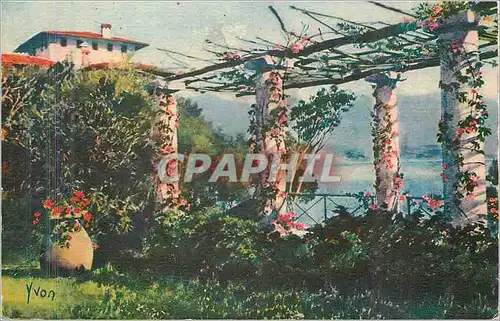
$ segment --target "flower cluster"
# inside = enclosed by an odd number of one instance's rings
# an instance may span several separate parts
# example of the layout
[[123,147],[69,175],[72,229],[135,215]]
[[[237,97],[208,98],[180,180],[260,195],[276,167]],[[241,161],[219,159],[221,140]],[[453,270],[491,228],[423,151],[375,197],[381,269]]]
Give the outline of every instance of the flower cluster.
[[[387,86],[379,88],[375,87],[374,95],[376,102],[372,116],[372,131],[374,159],[373,163],[375,171],[377,172],[375,186],[377,190],[381,183],[379,172],[383,171],[384,167],[394,173],[392,180],[392,189],[397,198],[404,184],[403,180],[404,176],[399,170],[399,152],[393,140],[398,137],[399,133],[394,128],[394,121],[390,110],[396,106],[396,98],[391,87]],[[389,199],[385,201],[386,205],[395,204],[396,198],[393,201]],[[375,209],[376,205],[370,204],[371,208]],[[382,203],[377,206],[384,206]]]
[[488,211],[490,216],[494,218],[492,219],[498,220],[498,197],[492,197],[488,199],[488,206],[489,210]]
[[[176,149],[173,145],[173,138],[178,127],[177,103],[175,97],[169,94],[159,93],[160,97],[160,102],[161,114],[158,121],[155,125],[156,129],[156,134],[153,138],[158,146],[158,152],[152,161],[153,169],[153,173],[152,180],[155,186],[156,194],[158,200],[169,209],[177,209],[182,208],[189,211],[189,205],[186,200],[180,198],[180,191],[176,184],[163,182],[159,177],[159,171],[158,164],[161,164],[161,159],[168,156],[176,153]],[[177,175],[179,165],[177,159],[173,158],[166,162],[164,170],[167,176],[174,177]]]
[[[470,62],[463,46],[463,38],[449,44],[443,44],[441,49],[447,54],[441,55],[447,58],[445,62],[450,68],[455,68],[456,61],[466,61],[466,68],[462,70],[457,70],[456,75],[459,86],[441,83],[440,86],[444,91],[455,94],[460,103],[470,108],[465,117],[455,121],[452,116],[445,113],[439,123],[438,142],[446,146],[446,151],[449,155],[448,159],[454,160],[454,164],[443,164],[443,171],[440,175],[444,182],[456,177],[453,183],[453,195],[455,204],[459,204],[465,196],[472,196],[480,178],[473,170],[465,168],[465,160],[463,151],[482,153],[482,144],[487,136],[491,134],[491,130],[486,124],[488,113],[484,98],[479,91],[484,83],[481,69],[483,65],[481,62]],[[459,169],[458,174],[451,170]],[[464,87],[468,87],[468,90],[460,90]],[[456,121],[456,127],[451,123]]]
[[235,51],[233,52],[223,52],[219,54],[223,60],[230,61],[236,61],[241,59],[241,56]]
[[286,212],[281,214],[280,214],[276,220],[273,220],[272,224],[274,225],[274,231],[279,232],[281,236],[282,235],[287,235],[292,234],[293,230],[303,230],[307,228],[308,227],[306,224],[297,222],[294,221],[295,217],[295,213],[293,212]]
[[279,153],[285,153],[284,140],[284,131],[288,124],[288,108],[284,100],[283,85],[282,73],[275,71],[269,73],[268,79],[266,81],[266,85],[269,89],[269,96],[268,109],[272,118],[269,121],[269,128],[263,137],[269,137],[275,141]]
[[417,24],[417,26],[423,28],[425,31],[433,33],[443,22],[443,20],[455,14],[467,9],[471,6],[471,3],[466,1],[449,1],[443,2],[441,1],[436,4],[424,3],[420,4],[420,5],[416,12],[420,20]]
[[[42,206],[46,211],[48,218],[57,222],[51,234],[52,241],[61,245],[61,247],[70,247],[71,233],[77,233],[81,231],[84,226],[88,228],[90,226],[93,215],[88,208],[91,204],[90,199],[86,198],[85,193],[78,191],[74,191],[69,200],[64,200],[56,204],[52,199],[47,199],[43,201]],[[33,225],[39,225],[42,214],[39,210],[33,213]],[[94,249],[98,247],[94,245]]]
[[444,201],[436,197],[431,196],[427,195],[423,195],[422,198],[424,199],[424,203],[428,205],[433,211],[435,211],[444,206]]
[[292,52],[292,53],[297,54],[302,51],[307,43],[311,40],[306,36],[308,35],[302,35],[299,37],[297,37],[297,41],[291,44],[290,47],[289,47]]

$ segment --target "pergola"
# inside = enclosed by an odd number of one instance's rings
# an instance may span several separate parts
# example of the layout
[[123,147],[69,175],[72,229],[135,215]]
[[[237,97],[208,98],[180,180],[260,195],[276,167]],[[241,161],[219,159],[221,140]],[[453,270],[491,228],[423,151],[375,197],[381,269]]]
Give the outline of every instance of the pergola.
[[[376,6],[405,16],[405,22],[389,25],[380,22],[361,24],[338,17],[294,7],[289,7],[322,26],[315,34],[290,31],[274,8],[268,7],[276,18],[286,41],[285,45],[277,45],[258,36],[255,40],[242,40],[247,45],[240,48],[209,42],[215,49],[209,51],[214,54],[218,62],[184,73],[174,74],[157,70],[149,71],[159,77],[150,85],[160,111],[153,136],[163,151],[154,161],[169,172],[178,170],[175,158],[177,151],[176,104],[172,94],[179,90],[167,84],[183,82],[182,89],[202,92],[231,92],[237,96],[256,95],[254,109],[260,119],[253,134],[254,150],[269,155],[284,152],[284,139],[287,123],[274,126],[272,136],[267,133],[275,121],[272,114],[287,115],[284,90],[290,89],[342,84],[363,79],[373,84],[375,103],[373,109],[373,130],[376,200],[377,208],[384,210],[396,210],[400,193],[398,107],[396,103],[396,88],[403,72],[441,66],[442,117],[439,125],[442,129],[444,198],[446,212],[454,216],[457,222],[464,222],[463,215],[467,221],[476,221],[487,212],[486,199],[486,172],[481,133],[472,131],[457,138],[456,133],[472,113],[470,100],[465,99],[461,93],[470,87],[460,74],[476,63],[498,57],[496,26],[480,26],[481,18],[497,14],[497,3],[482,2],[448,16],[436,15],[424,20],[417,16],[380,3],[369,2]],[[156,182],[158,202],[168,209],[180,205],[177,183],[168,183],[158,170]],[[280,211],[283,200],[280,194],[286,188],[283,180],[274,186],[271,199],[266,202],[268,209]],[[456,173],[465,173],[468,179],[475,179],[472,194],[461,176]],[[201,59],[167,49],[157,49],[189,59]],[[261,195],[268,186],[263,185],[255,192]],[[260,177],[264,182],[269,173],[265,171]],[[458,203],[456,194],[464,196]],[[332,19],[338,21],[336,25],[329,23]]]

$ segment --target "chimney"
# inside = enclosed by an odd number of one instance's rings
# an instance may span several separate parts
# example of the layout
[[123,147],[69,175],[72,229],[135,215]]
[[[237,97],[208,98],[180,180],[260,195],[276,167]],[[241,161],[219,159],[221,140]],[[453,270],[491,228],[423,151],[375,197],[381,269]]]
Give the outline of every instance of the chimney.
[[112,25],[108,23],[105,23],[101,24],[101,36],[104,38],[111,38],[111,31]]

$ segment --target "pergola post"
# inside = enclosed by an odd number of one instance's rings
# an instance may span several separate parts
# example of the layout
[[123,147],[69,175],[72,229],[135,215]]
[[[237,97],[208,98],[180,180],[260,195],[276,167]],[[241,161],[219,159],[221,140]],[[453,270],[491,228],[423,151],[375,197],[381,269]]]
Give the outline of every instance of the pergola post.
[[[484,151],[484,144],[477,139],[479,134],[472,126],[464,130],[459,124],[469,118],[475,119],[481,113],[469,104],[469,100],[460,95],[468,97],[475,95],[470,86],[459,79],[460,74],[465,74],[464,70],[468,68],[477,61],[478,53],[478,33],[477,28],[480,16],[471,11],[466,11],[451,17],[440,25],[440,32],[439,41],[441,48],[441,105],[442,113],[441,126],[443,161],[443,189],[445,213],[451,217],[455,225],[462,225],[468,222],[476,222],[487,213],[486,190],[486,171]],[[469,191],[472,185],[473,193]]]
[[280,170],[273,181],[273,174],[272,166],[276,166],[285,152],[285,135],[284,130],[287,123],[287,108],[284,100],[283,85],[283,74],[278,70],[258,72],[256,76],[256,104],[253,105],[254,111],[254,124],[252,124],[253,143],[251,147],[253,153],[260,153],[265,155],[268,160],[268,166],[259,175],[254,196],[254,198],[261,198],[265,199],[264,210],[265,214],[271,214],[273,211],[277,213],[284,211],[284,193],[286,189],[286,181],[284,175],[284,171]]
[[400,171],[399,121],[397,101],[395,90],[397,82],[400,81],[400,75],[395,73],[390,72],[383,74],[379,74],[365,78],[366,81],[373,83],[375,102],[372,114],[372,127],[373,157],[375,174],[376,204],[377,209],[387,211],[397,211],[398,207],[400,192],[403,183]]
[[149,92],[153,95],[154,99],[155,116],[151,133],[151,138],[157,149],[157,151],[152,160],[153,168],[153,176],[152,178],[155,189],[156,203],[155,208],[155,212],[160,212],[168,210],[174,210],[181,206],[179,197],[180,193],[179,186],[178,168],[177,131],[178,125],[177,104],[175,98],[168,89],[167,84],[162,78],[158,78],[149,84]]

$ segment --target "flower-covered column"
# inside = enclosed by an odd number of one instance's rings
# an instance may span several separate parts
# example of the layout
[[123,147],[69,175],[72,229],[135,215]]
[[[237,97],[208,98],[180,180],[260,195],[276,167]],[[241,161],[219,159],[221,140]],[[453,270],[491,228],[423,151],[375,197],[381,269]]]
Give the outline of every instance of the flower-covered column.
[[274,180],[272,178],[272,166],[275,166],[285,151],[284,131],[287,124],[287,107],[284,100],[283,85],[283,74],[279,71],[265,71],[257,74],[256,85],[256,103],[252,107],[252,122],[250,130],[252,133],[252,140],[251,149],[253,153],[263,153],[268,159],[268,167],[260,173],[255,192],[254,197],[258,197],[266,201],[264,205],[266,214],[273,212],[281,212],[285,209],[284,202],[284,198],[286,187],[286,182],[283,170],[279,171]]
[[395,91],[396,85],[400,78],[400,74],[389,73],[387,74],[379,74],[367,77],[365,80],[373,84],[375,103],[372,115],[372,130],[374,169],[375,169],[376,208],[382,210],[394,211],[398,209],[398,205],[403,176],[400,172],[399,121],[397,101]]
[[481,65],[477,59],[478,55],[478,34],[477,27],[480,16],[470,11],[466,11],[455,15],[441,22],[436,30],[440,33],[439,40],[441,56],[441,82],[440,80],[442,116],[439,127],[440,129],[439,140],[442,144],[443,156],[443,187],[445,213],[453,218],[455,224],[460,225],[469,222],[476,222],[487,213],[486,190],[486,172],[484,150],[484,139],[488,134],[488,128],[484,127],[484,122],[487,117],[486,107],[479,92],[479,88],[483,83],[481,73]]
[[150,92],[154,96],[156,113],[153,127],[151,131],[151,137],[156,147],[155,154],[152,160],[153,169],[152,180],[155,187],[156,197],[156,212],[163,212],[167,210],[177,210],[181,206],[187,206],[185,200],[180,199],[178,168],[177,137],[178,120],[177,109],[177,104],[174,96],[168,91],[165,80],[159,78],[149,84]]

